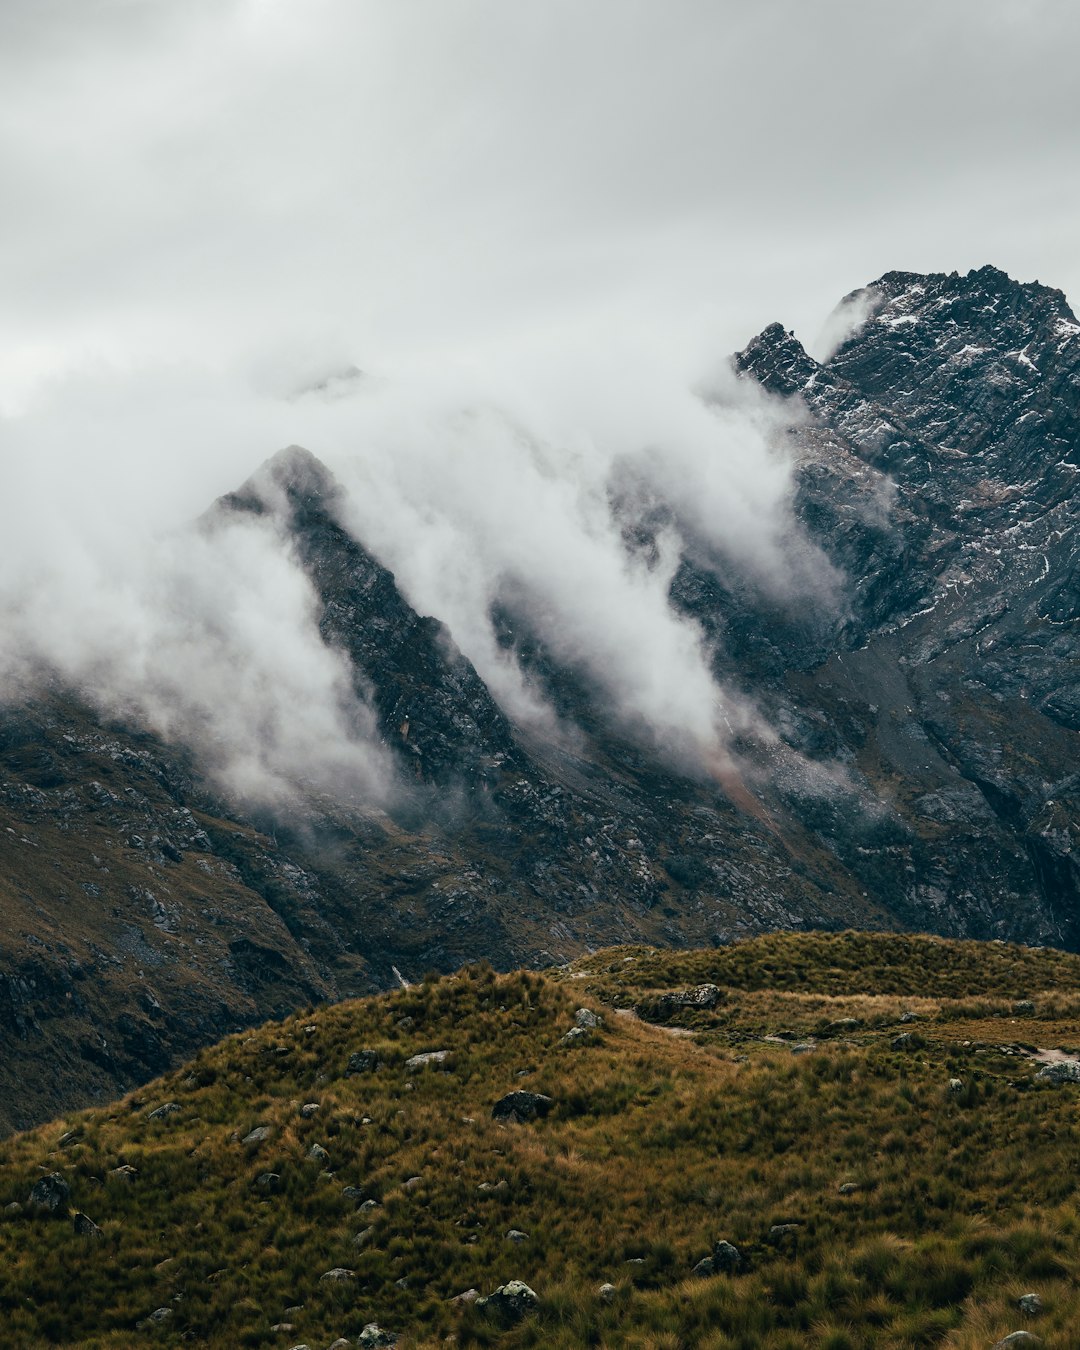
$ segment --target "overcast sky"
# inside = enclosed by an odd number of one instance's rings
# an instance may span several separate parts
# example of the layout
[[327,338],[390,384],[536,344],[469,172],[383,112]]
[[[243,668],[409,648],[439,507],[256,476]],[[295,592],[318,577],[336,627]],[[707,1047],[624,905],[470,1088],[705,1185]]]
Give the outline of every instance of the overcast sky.
[[323,353],[378,370],[509,345],[545,329],[590,345],[615,327],[653,328],[687,349],[724,351],[778,317],[809,342],[840,295],[891,268],[946,270],[992,263],[1080,295],[1080,6],[1060,0],[521,0],[5,0],[0,7],[0,378],[7,407],[19,407],[43,376],[99,361],[146,366],[179,359],[270,370]]
[[[787,468],[769,449],[758,408],[713,417],[691,393],[764,325],[779,318],[811,346],[840,297],[890,269],[965,270],[988,262],[1080,297],[1080,6],[1071,0],[204,0],[0,0],[0,655],[24,647],[174,729],[177,699],[189,698],[191,725],[288,723],[294,687],[323,687],[330,768],[340,675],[320,646],[305,580],[278,583],[265,538],[206,553],[161,541],[281,446],[298,441],[326,459],[348,485],[354,528],[392,568],[415,606],[442,618],[505,702],[522,701],[492,637],[487,606],[502,585],[530,586],[556,640],[610,681],[613,698],[667,741],[711,745],[738,710],[713,688],[698,636],[667,604],[666,575],[635,572],[605,502],[612,471],[630,460],[692,528],[781,589],[832,584],[791,552]],[[181,667],[175,655],[225,633],[218,659]],[[248,705],[259,688],[288,694],[263,712]],[[303,394],[354,365],[365,377]],[[279,746],[285,766],[316,728]],[[267,606],[279,628],[239,622]]]

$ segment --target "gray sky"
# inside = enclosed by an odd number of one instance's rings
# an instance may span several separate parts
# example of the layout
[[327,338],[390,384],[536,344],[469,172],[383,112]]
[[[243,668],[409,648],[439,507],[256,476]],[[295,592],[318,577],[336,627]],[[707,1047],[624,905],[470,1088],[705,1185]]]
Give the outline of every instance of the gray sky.
[[[25,656],[45,659],[110,703],[207,750],[236,790],[280,801],[305,746],[313,776],[364,784],[382,772],[368,743],[341,759],[344,675],[319,641],[311,589],[270,534],[237,532],[212,545],[173,532],[282,445],[299,442],[326,459],[348,488],[353,529],[391,567],[416,608],[443,618],[502,702],[519,716],[544,716],[491,633],[489,601],[506,584],[528,594],[547,641],[607,683],[613,702],[672,752],[715,761],[733,725],[753,725],[756,712],[714,686],[698,631],[669,607],[667,585],[687,529],[782,594],[827,596],[836,578],[793,528],[789,468],[769,445],[769,409],[740,399],[715,413],[692,392],[764,325],[779,318],[811,345],[839,298],[889,269],[962,270],[988,262],[1080,297],[1079,6],[1071,0],[254,0],[0,0],[0,687]],[[627,558],[606,490],[627,465],[677,513],[661,566],[650,573]],[[353,364],[366,377],[303,393]]]
[[810,341],[839,296],[890,268],[950,271],[989,262],[1080,294],[1080,77],[1080,7],[1066,0],[538,0],[5,0],[0,9],[0,376],[7,405],[19,406],[41,376],[92,361],[286,364],[316,350],[378,369],[467,349],[482,355],[546,328],[593,343],[608,329],[642,326],[716,356],[778,317]]

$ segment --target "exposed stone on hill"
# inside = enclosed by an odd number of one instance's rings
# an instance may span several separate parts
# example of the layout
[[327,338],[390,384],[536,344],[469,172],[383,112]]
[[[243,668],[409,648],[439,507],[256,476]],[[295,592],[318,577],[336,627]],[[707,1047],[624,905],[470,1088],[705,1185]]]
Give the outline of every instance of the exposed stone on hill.
[[390,1347],[396,1345],[398,1339],[396,1335],[382,1329],[378,1324],[373,1322],[365,1325],[357,1340],[357,1346],[369,1348]]
[[350,1281],[355,1278],[355,1271],[345,1268],[337,1267],[326,1271],[319,1277],[321,1282],[336,1283],[342,1283]]
[[378,1056],[374,1050],[364,1049],[350,1054],[347,1066],[347,1075],[351,1075],[374,1072],[380,1067]]
[[73,1217],[73,1230],[79,1236],[93,1240],[102,1239],[104,1235],[100,1227],[84,1213],[76,1212]]
[[38,1179],[30,1190],[27,1204],[35,1211],[50,1214],[64,1214],[68,1212],[70,1197],[70,1185],[60,1173],[53,1172]]
[[318,1163],[321,1166],[325,1167],[329,1166],[330,1160],[330,1156],[327,1150],[321,1145],[317,1143],[313,1143],[309,1149],[307,1156],[307,1160]]
[[1080,1083],[1080,1060],[1066,1059],[1045,1064],[1036,1074],[1036,1080],[1057,1085],[1068,1083]]
[[512,1280],[498,1287],[491,1295],[477,1299],[475,1304],[479,1308],[485,1308],[503,1320],[510,1323],[518,1322],[538,1306],[539,1300],[535,1292],[525,1283],[519,1280]]
[[1031,1292],[1023,1295],[1018,1298],[1017,1303],[1019,1310],[1027,1315],[1035,1315],[1043,1310],[1043,1303],[1041,1298],[1037,1293]]
[[254,1128],[242,1139],[242,1143],[246,1145],[257,1145],[264,1142],[270,1138],[273,1133],[273,1127],[269,1125],[262,1125]]
[[991,1350],[1019,1350],[1023,1347],[1037,1347],[1043,1345],[1041,1338],[1025,1330],[1019,1330],[1009,1334],[994,1344]]
[[741,1253],[737,1247],[726,1240],[720,1239],[714,1245],[711,1259],[715,1271],[731,1273],[741,1268],[743,1264],[743,1259]]
[[147,1114],[147,1120],[162,1120],[172,1115],[180,1113],[182,1109],[179,1103],[171,1101],[163,1104],[154,1109],[150,1110]]
[[407,1059],[405,1065],[406,1069],[414,1071],[429,1067],[436,1067],[445,1063],[451,1056],[450,1050],[439,1050],[420,1053]]
[[499,1100],[492,1108],[492,1118],[496,1120],[517,1123],[526,1123],[546,1116],[554,1104],[552,1099],[546,1095],[522,1090],[509,1093]]
[[601,1016],[590,1009],[582,1007],[575,1011],[575,1024],[578,1029],[595,1030],[602,1026],[603,1020]]

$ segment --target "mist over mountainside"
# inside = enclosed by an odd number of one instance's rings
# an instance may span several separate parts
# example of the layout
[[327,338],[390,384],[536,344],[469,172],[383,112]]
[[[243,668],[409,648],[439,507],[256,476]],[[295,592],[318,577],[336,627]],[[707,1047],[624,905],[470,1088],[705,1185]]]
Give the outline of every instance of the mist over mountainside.
[[[500,966],[549,964],[617,941],[696,946],[778,928],[898,928],[1080,948],[1076,823],[1080,792],[1080,573],[1073,480],[1080,466],[1080,328],[1061,294],[985,267],[966,276],[890,273],[842,303],[834,348],[818,362],[779,324],[765,329],[698,395],[665,403],[652,425],[606,427],[591,440],[564,444],[497,410],[469,410],[437,441],[409,446],[406,426],[379,481],[368,458],[339,452],[351,399],[366,396],[358,375],[325,422],[335,454],[283,450],[185,532],[161,541],[91,615],[44,582],[21,597],[5,592],[4,703],[0,716],[0,812],[3,837],[0,1019],[13,1050],[0,1069],[0,1123],[13,1128],[140,1081],[226,1030],[317,1000],[364,992],[482,957]],[[31,1086],[23,1071],[30,1059],[56,1066]]]

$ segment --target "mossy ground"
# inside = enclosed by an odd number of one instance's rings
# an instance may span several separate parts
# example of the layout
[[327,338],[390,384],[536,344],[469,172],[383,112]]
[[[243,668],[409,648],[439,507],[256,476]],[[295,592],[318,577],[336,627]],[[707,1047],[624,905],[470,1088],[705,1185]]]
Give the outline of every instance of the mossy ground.
[[[482,965],[387,996],[336,1005],[230,1039],[118,1105],[77,1115],[0,1144],[0,1207],[25,1200],[41,1171],[65,1174],[74,1205],[102,1227],[101,1241],[78,1236],[69,1220],[0,1213],[0,1309],[6,1345],[324,1347],[373,1320],[401,1335],[401,1345],[736,1347],[983,1347],[1025,1325],[1051,1346],[1076,1346],[1080,1312],[1080,1228],[1075,1161],[1080,1145],[1080,1087],[1042,1085],[1026,1048],[1080,1047],[1080,959],[1057,952],[886,935],[777,936],[704,952],[607,951],[559,971],[498,976]],[[721,1001],[662,1028],[616,1013],[658,992],[707,980],[721,986]],[[538,1311],[511,1329],[452,1297],[474,1286],[485,1293],[515,1277],[537,1290]],[[490,1119],[493,1102],[516,1087],[548,1093],[556,1104],[547,1120],[507,1127]],[[702,1279],[689,1272],[721,1237],[741,1248],[745,1272]],[[604,1028],[582,1047],[559,1044],[582,1003],[604,1014]],[[349,1054],[368,1047],[380,1054],[377,1072],[347,1076]],[[444,1048],[452,1053],[437,1069],[407,1070],[409,1055]],[[1026,1320],[1015,1303],[1027,1291],[1040,1294],[1045,1311]],[[256,1125],[272,1126],[266,1142],[241,1142]],[[335,1266],[355,1272],[345,1283],[320,1281]],[[173,1309],[160,1325],[136,1327],[159,1307]],[[181,1109],[155,1121],[147,1113],[170,1100]],[[258,1186],[266,1172],[281,1176],[277,1194]],[[328,1150],[329,1164],[307,1159],[314,1142]],[[113,1173],[124,1164],[138,1170],[133,1182]],[[610,1302],[598,1297],[601,1282],[616,1286]],[[799,1228],[770,1239],[780,1223]]]

